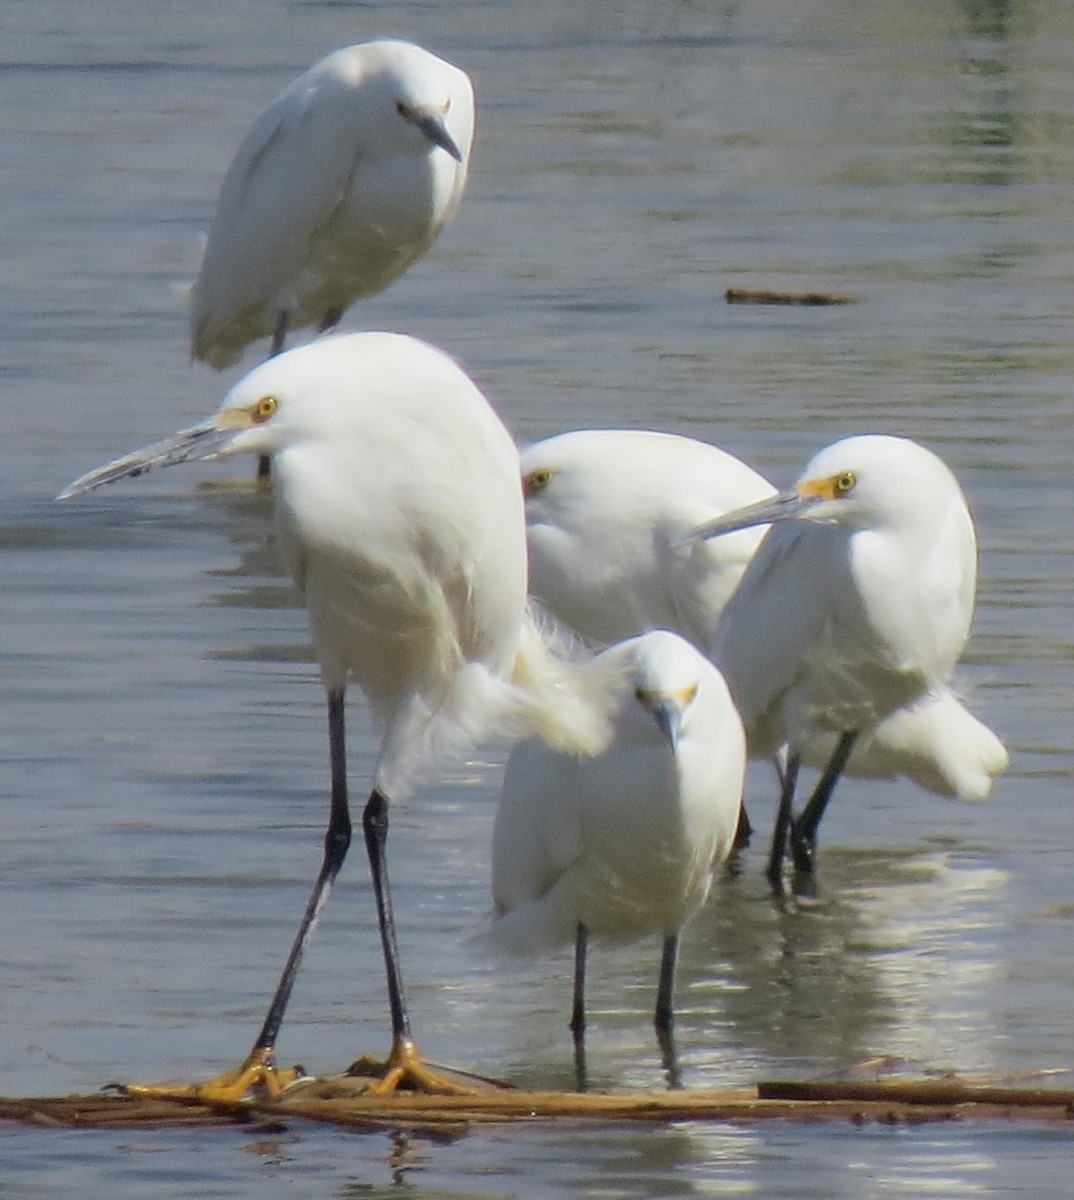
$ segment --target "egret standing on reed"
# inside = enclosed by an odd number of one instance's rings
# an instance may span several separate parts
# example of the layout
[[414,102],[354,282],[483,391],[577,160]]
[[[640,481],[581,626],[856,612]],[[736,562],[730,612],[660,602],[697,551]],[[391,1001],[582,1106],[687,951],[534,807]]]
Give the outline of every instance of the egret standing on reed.
[[269,359],[234,386],[213,418],[82,477],[61,494],[67,497],[159,466],[249,452],[273,458],[276,529],[289,568],[304,598],[328,702],[331,796],[323,864],[263,1028],[243,1065],[194,1091],[198,1095],[237,1099],[255,1086],[277,1095],[290,1076],[275,1067],[275,1041],[308,936],[344,859],[350,839],[344,736],[344,695],[350,679],[363,688],[381,734],[379,756],[363,820],[387,975],[392,1031],[391,1055],[379,1089],[388,1091],[404,1081],[434,1090],[453,1086],[423,1066],[412,1040],[398,958],[385,858],[389,799],[402,795],[416,767],[454,742],[464,744],[507,715],[565,748],[593,750],[605,735],[605,718],[574,691],[568,669],[550,654],[527,609],[524,514],[517,449],[499,419],[466,374],[446,355],[410,337],[370,333],[329,337]]

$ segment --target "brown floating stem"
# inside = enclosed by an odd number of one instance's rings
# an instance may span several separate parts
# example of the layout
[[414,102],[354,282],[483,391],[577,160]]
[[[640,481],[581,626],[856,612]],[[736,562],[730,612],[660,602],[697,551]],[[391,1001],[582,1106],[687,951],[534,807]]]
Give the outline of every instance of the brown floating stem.
[[855,297],[842,294],[816,291],[800,292],[792,292],[770,289],[762,289],[731,287],[724,292],[727,304],[820,306],[843,305],[855,303]]
[[763,1082],[757,1088],[636,1093],[572,1093],[495,1090],[467,1096],[444,1096],[407,1092],[384,1096],[332,1092],[323,1096],[301,1091],[278,1102],[208,1103],[191,1098],[164,1100],[112,1095],[14,1099],[0,1098],[0,1118],[47,1127],[199,1126],[245,1122],[259,1126],[297,1119],[331,1123],[348,1128],[401,1127],[466,1128],[481,1124],[554,1119],[660,1122],[694,1120],[749,1122],[772,1119],[898,1123],[964,1119],[1068,1121],[1074,1113],[1074,1092],[1059,1089],[976,1086],[952,1082],[821,1083],[808,1081]]
[[762,1081],[757,1086],[758,1095],[764,1099],[806,1101],[846,1101],[893,1102],[911,1105],[941,1105],[976,1104],[1035,1107],[1074,1107],[1074,1089],[1022,1088],[970,1084],[952,1078],[948,1080],[861,1082],[817,1081]]

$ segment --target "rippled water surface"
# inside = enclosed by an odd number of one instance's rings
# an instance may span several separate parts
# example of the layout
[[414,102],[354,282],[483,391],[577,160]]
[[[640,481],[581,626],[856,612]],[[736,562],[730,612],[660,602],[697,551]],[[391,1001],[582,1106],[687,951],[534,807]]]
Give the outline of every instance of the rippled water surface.
[[[1011,769],[981,806],[936,799],[906,783],[846,785],[825,822],[819,899],[798,912],[777,912],[762,881],[763,836],[686,934],[680,975],[679,1049],[688,1086],[747,1084],[760,1078],[856,1073],[885,1056],[922,1069],[1003,1078],[1073,1065],[1074,938],[1072,442],[1074,369],[1074,9],[1040,0],[839,0],[340,3],[9,0],[0,11],[0,171],[3,193],[0,367],[5,415],[0,467],[2,850],[0,877],[0,1092],[11,1096],[93,1091],[111,1078],[200,1078],[241,1056],[258,1024],[319,860],[327,777],[323,705],[300,608],[276,567],[264,500],[245,485],[245,466],[175,470],[60,506],[50,497],[81,471],[213,410],[231,380],[187,363],[185,297],[222,173],[246,126],[284,83],[332,47],[386,33],[409,36],[463,65],[476,81],[481,116],[470,187],[456,221],[407,277],[347,315],[346,326],[413,331],[460,357],[522,440],[587,425],[665,428],[718,442],[784,483],[819,446],[854,430],[908,433],[941,451],[965,482],[982,544],[978,615],[959,683],[1013,752]],[[504,1127],[447,1141],[318,1129],[86,1133],[0,1127],[0,1195],[500,1197],[749,1195],[796,1198],[1068,1194],[1071,1138],[1066,1128],[960,1125],[919,1127],[757,1125]],[[567,959],[515,969],[483,961],[465,942],[487,910],[487,854],[502,751],[448,766],[395,813],[390,856],[415,1029],[430,1055],[533,1086],[571,1086]],[[385,1046],[388,1022],[365,867],[357,853],[324,914],[280,1041],[282,1059],[329,1071]],[[590,1066],[595,1085],[663,1086],[649,1021],[657,948],[645,944],[593,955]],[[856,303],[828,308],[726,306],[727,286],[839,291]],[[352,775],[368,775],[373,745],[360,702],[351,705]],[[751,812],[767,824],[772,780],[759,769],[750,780]]]

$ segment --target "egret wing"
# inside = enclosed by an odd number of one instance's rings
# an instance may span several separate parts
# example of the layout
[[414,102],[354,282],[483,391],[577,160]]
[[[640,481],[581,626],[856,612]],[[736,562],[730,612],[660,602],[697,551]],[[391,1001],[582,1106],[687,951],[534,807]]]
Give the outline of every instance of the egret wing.
[[343,199],[357,164],[357,142],[346,109],[349,88],[334,71],[323,70],[300,77],[262,114],[240,146],[224,180],[192,301],[192,345],[194,355],[221,367],[237,359],[247,341],[273,330],[277,309],[292,307],[287,292],[303,269],[310,243]]
[[838,526],[788,520],[771,527],[724,610],[712,642],[712,657],[724,674],[756,754],[774,750],[785,738],[779,715],[779,704],[807,668],[808,656],[820,642],[830,622],[829,600],[846,582],[846,534]]

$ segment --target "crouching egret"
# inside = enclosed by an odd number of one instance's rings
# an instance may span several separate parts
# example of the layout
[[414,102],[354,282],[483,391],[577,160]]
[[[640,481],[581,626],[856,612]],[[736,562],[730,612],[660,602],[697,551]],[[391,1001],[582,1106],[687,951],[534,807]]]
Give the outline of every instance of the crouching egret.
[[[788,832],[797,868],[813,871],[817,829],[834,787],[859,736],[906,705],[947,684],[967,638],[975,600],[977,547],[973,521],[957,479],[937,455],[906,438],[871,435],[846,438],[821,451],[809,462],[794,490],[700,526],[695,535],[706,539],[759,524],[773,523],[722,615],[713,640],[712,653],[729,682],[755,754],[773,754],[784,744],[789,749],[768,873],[775,884],[780,880]],[[792,819],[793,797],[802,751],[817,734],[836,736],[835,748],[801,816]]]
[[[647,430],[576,430],[539,441],[522,450],[532,593],[558,618],[591,642],[606,643],[652,628],[672,628],[705,652],[711,647],[722,612],[765,533],[765,526],[751,526],[728,535],[699,541],[686,536],[697,524],[776,495],[771,483],[736,458],[711,444],[690,438]],[[856,741],[844,773],[856,777],[907,778],[940,795],[982,800],[1009,760],[1000,740],[945,686],[937,685],[910,705],[894,712]],[[800,746],[801,760],[811,766],[825,767],[834,751],[837,735],[815,732]]]
[[516,744],[508,760],[493,835],[492,888],[496,916],[487,936],[494,945],[516,953],[544,953],[575,940],[574,998],[571,1022],[580,1086],[584,1086],[585,970],[587,938],[633,939],[655,931],[664,937],[654,1020],[672,1083],[678,1076],[673,1040],[673,982],[680,931],[708,896],[713,866],[724,861],[732,848],[741,801],[745,763],[745,741],[742,725],[720,673],[694,647],[670,631],[655,631],[620,643],[603,652],[591,664],[614,699],[613,733],[604,751],[588,758],[557,751],[537,740]]
[[527,610],[524,516],[517,451],[506,429],[466,374],[444,354],[411,338],[377,332],[329,337],[265,361],[231,389],[217,415],[165,441],[130,454],[77,480],[60,495],[70,496],[159,466],[249,452],[273,457],[276,530],[288,566],[305,600],[328,705],[331,794],[323,864],[264,1025],[242,1067],[194,1090],[197,1095],[235,1099],[257,1085],[275,1096],[289,1076],[275,1067],[275,1042],[307,939],[348,849],[350,834],[344,735],[344,694],[352,678],[366,694],[383,738],[363,822],[385,962],[392,1024],[392,1050],[380,1090],[389,1090],[405,1079],[426,1088],[451,1086],[422,1066],[412,1039],[398,960],[386,865],[389,797],[401,796],[414,769],[447,743],[468,741],[504,715],[568,747],[594,747],[605,734],[600,711],[572,691],[568,669],[550,655]]
[[412,43],[380,39],[334,51],[293,82],[258,119],[240,145],[223,182],[191,301],[191,355],[219,369],[238,361],[249,342],[272,334],[274,353],[282,349],[287,330],[313,324],[321,331],[333,327],[353,301],[386,288],[429,248],[456,210],[466,181],[474,122],[473,90],[466,73]]

